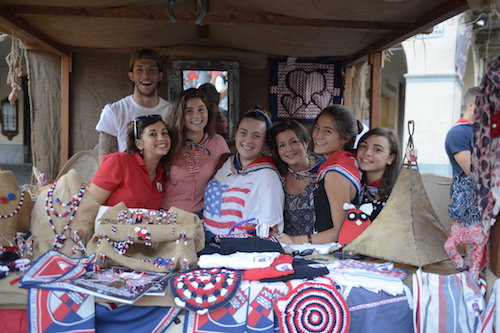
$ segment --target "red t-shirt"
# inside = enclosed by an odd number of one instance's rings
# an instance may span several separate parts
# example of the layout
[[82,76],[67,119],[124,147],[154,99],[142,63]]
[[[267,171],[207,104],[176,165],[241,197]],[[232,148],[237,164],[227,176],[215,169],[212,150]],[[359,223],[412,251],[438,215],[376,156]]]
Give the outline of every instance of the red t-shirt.
[[124,202],[128,208],[136,208],[159,209],[165,186],[165,182],[162,178],[163,171],[162,166],[158,164],[155,181],[151,182],[147,168],[140,154],[136,153],[131,154],[118,152],[106,156],[93,178],[92,183],[104,189],[112,192],[104,205],[113,206],[120,202]]

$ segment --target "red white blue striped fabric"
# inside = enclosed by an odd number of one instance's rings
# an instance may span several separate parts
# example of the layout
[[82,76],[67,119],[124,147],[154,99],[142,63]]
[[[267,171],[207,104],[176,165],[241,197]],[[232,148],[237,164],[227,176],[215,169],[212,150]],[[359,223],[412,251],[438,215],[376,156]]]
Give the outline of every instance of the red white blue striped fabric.
[[430,273],[426,273],[419,269],[413,276],[414,310],[414,327],[416,333],[425,332],[480,332],[483,326],[485,311],[485,303],[484,298],[477,284],[469,272],[463,272],[451,275],[442,275]]
[[359,170],[355,155],[349,152],[345,151],[338,151],[331,154],[327,160],[321,165],[318,171],[317,178],[318,185],[322,179],[323,179],[327,172],[334,171],[341,173],[343,175],[355,186],[357,193],[359,193],[361,189],[361,171]]

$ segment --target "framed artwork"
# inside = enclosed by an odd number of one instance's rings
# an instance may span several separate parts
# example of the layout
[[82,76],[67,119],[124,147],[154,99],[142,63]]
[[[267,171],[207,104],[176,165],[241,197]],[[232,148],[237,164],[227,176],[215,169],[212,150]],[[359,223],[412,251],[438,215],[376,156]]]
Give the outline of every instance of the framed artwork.
[[[226,87],[226,97],[221,97],[221,102],[219,105],[222,114],[228,118],[228,137],[232,139],[239,116],[239,84],[240,78],[239,63],[232,61],[187,60],[178,60],[172,62],[172,69],[168,70],[169,99],[172,103],[178,94],[187,88],[196,87],[204,83],[210,82],[214,84],[219,92],[222,92],[223,87]],[[212,75],[216,73],[218,74],[214,81],[211,82]]]
[[9,102],[7,98],[1,101],[1,133],[5,136],[10,140],[14,137],[19,133],[18,117],[17,102],[13,105]]
[[306,60],[299,60],[290,57],[287,59],[272,59],[270,66],[271,76],[270,83],[270,110],[275,121],[287,119],[294,119],[300,121],[313,121],[319,112],[328,105],[341,103],[341,91],[342,83],[341,62],[337,61],[329,61],[328,59]]

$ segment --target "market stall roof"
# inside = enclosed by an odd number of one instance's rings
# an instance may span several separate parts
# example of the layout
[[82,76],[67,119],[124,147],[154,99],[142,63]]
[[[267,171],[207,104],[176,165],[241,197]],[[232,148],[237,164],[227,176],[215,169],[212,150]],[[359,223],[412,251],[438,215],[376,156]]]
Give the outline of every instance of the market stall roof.
[[[354,64],[365,59],[369,51],[378,51],[386,49],[417,33],[428,31],[436,24],[470,8],[466,0],[293,0],[247,0],[93,0],[0,0],[0,31],[18,38],[29,44],[33,43],[61,55],[69,55],[72,50],[85,49],[135,49],[145,47],[167,47],[183,45],[206,46],[223,46],[245,51],[251,51],[277,56],[318,57],[328,57],[344,61],[344,65]],[[469,2],[484,2],[479,0],[469,0]]]

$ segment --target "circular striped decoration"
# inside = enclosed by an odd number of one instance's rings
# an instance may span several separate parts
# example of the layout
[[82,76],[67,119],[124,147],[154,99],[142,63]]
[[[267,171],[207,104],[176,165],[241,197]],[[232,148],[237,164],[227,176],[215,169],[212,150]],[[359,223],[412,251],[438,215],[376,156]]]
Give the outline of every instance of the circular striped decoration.
[[199,314],[203,314],[217,309],[227,304],[236,293],[243,277],[241,271],[219,268],[213,269],[197,269],[178,273],[172,276],[169,282],[174,299],[177,306],[186,308],[190,310],[195,311]]
[[348,307],[345,301],[332,282],[331,284],[325,283],[319,283],[315,281],[307,281],[297,286],[293,289],[283,298],[278,299],[275,305],[275,309],[279,314],[281,332],[323,332],[344,333],[349,331],[350,315]]

